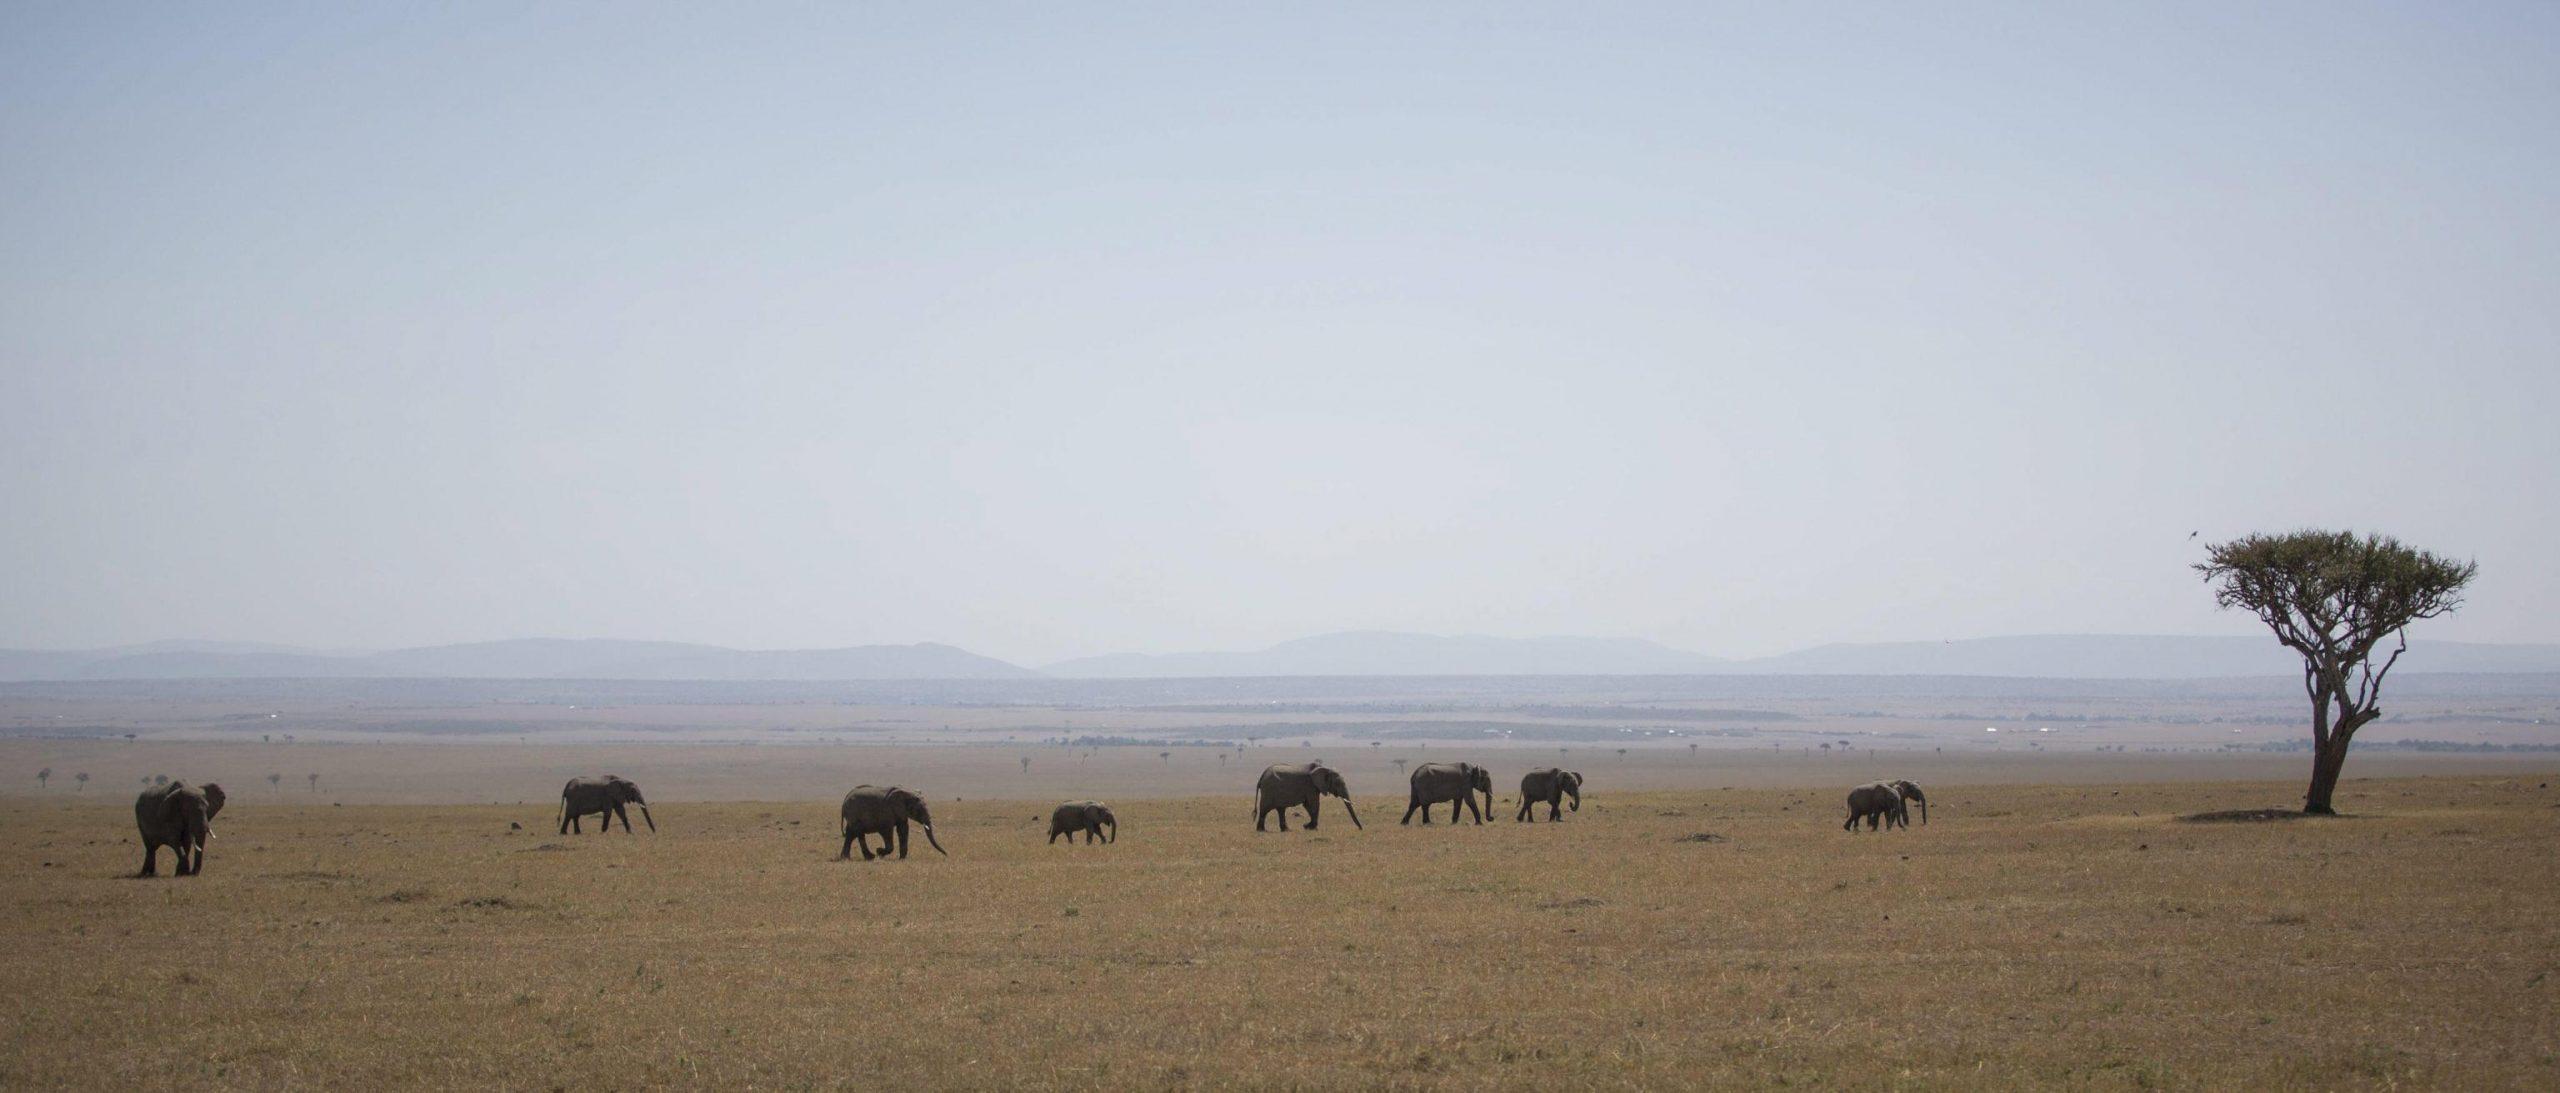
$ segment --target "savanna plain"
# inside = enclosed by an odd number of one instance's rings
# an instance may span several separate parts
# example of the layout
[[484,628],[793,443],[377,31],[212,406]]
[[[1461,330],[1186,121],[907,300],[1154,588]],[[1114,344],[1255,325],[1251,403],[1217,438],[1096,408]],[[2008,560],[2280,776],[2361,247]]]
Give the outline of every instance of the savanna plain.
[[1330,804],[1318,831],[1255,833],[1246,794],[1120,800],[1117,844],[1045,844],[1048,797],[934,799],[944,858],[916,841],[908,861],[838,862],[833,800],[653,801],[659,832],[555,835],[551,800],[509,804],[341,804],[322,792],[234,794],[201,877],[138,879],[130,785],[0,799],[0,1087],[987,1087],[1631,1087],[2552,1088],[2560,1083],[2558,772],[2545,761],[2418,777],[2349,778],[2337,819],[2194,824],[2181,815],[2298,800],[2296,780],[2038,784],[1934,771],[1929,822],[1906,831],[1843,833],[1838,789],[1755,785],[1614,792],[1600,779],[1564,823],[1514,823],[1517,770],[1502,769],[1496,822],[1399,826],[1404,799],[1385,776],[1355,777],[1363,830]]

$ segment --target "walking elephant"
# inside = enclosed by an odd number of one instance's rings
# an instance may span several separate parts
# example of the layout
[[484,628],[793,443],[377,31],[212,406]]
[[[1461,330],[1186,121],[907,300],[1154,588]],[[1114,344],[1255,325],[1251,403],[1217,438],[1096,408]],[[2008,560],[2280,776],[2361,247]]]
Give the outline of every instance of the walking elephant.
[[1569,796],[1571,811],[1579,811],[1579,792],[1584,778],[1579,772],[1550,768],[1538,768],[1523,776],[1521,787],[1521,804],[1515,815],[1515,822],[1534,822],[1533,806],[1542,803],[1547,806],[1551,823],[1559,820],[1563,803]]
[[[1461,807],[1474,814],[1476,823],[1481,826],[1493,808],[1492,780],[1487,769],[1471,763],[1424,763],[1414,768],[1410,775],[1409,809],[1399,823],[1410,824],[1418,810],[1424,826],[1430,825],[1430,808],[1442,802],[1450,803],[1452,824],[1458,823]],[[1477,807],[1475,794],[1483,794],[1482,808]]]
[[194,788],[179,780],[144,790],[137,798],[135,813],[145,853],[139,876],[156,876],[156,853],[163,844],[172,848],[176,859],[175,873],[179,876],[199,875],[203,868],[206,845],[212,836],[210,824],[225,802],[225,793],[216,783]]
[[1890,783],[1904,802],[1900,810],[1903,827],[1908,827],[1908,807],[1910,803],[1918,803],[1921,809],[1922,821],[1925,826],[1928,821],[1928,804],[1922,789],[1915,783],[1908,780],[1896,780]]
[[[1849,814],[1843,826],[1843,830],[1854,830],[1860,820],[1865,820],[1869,830],[1877,830],[1880,824],[1888,830],[1895,826],[1908,827],[1908,809],[1905,799],[1917,796],[1918,786],[1908,782],[1876,782],[1851,789],[1847,798]],[[1902,789],[1909,786],[1908,794]]]
[[1279,812],[1280,831],[1287,832],[1287,808],[1302,807],[1307,811],[1306,830],[1317,830],[1321,797],[1329,796],[1340,798],[1356,829],[1363,829],[1342,776],[1331,768],[1317,763],[1273,765],[1264,771],[1257,782],[1256,799],[1256,831],[1266,831],[1265,821],[1272,812]]
[[633,782],[611,774],[598,778],[573,778],[564,785],[559,820],[559,834],[582,832],[581,817],[588,814],[601,814],[600,833],[609,832],[614,818],[619,817],[627,834],[632,831],[624,804],[638,805],[651,832],[655,832],[654,820],[639,788]]
[[878,835],[882,843],[876,857],[887,858],[893,844],[899,859],[907,858],[910,824],[920,826],[930,846],[947,857],[935,836],[932,818],[922,796],[901,787],[878,787],[865,784],[848,791],[840,808],[843,842],[838,861],[849,859],[858,847],[865,862],[876,859],[866,837]]
[[1087,844],[1092,844],[1108,827],[1109,833],[1105,842],[1116,842],[1116,818],[1107,804],[1091,801],[1061,803],[1053,812],[1048,842],[1053,845],[1060,836],[1066,836],[1072,845],[1075,833],[1084,832]]

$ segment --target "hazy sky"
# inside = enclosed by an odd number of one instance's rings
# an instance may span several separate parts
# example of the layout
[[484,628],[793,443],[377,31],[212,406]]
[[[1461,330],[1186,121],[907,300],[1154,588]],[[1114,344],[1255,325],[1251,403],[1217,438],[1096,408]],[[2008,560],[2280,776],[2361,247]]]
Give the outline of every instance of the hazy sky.
[[803,7],[520,5],[5,5],[0,20],[0,645],[64,648],[189,635],[355,648],[522,636],[649,637],[771,647],[938,640],[1025,662],[1108,651],[1248,647],[1333,628],[1634,636],[1735,656],[1818,643],[2064,631],[2251,632],[2188,572],[2204,538],[2314,524],[2381,530],[2482,563],[2469,609],[2421,633],[2486,641],[2560,638],[2560,5],[1767,5],[1310,12],[1293,5]]

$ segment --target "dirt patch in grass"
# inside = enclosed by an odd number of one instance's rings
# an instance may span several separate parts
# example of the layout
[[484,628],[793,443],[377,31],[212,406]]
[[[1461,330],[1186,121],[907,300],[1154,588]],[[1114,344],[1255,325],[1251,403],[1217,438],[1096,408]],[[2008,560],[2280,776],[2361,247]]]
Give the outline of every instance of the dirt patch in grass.
[[2181,823],[2253,823],[2289,821],[2315,817],[2297,810],[2276,808],[2260,808],[2203,812],[2185,815],[2178,818]]

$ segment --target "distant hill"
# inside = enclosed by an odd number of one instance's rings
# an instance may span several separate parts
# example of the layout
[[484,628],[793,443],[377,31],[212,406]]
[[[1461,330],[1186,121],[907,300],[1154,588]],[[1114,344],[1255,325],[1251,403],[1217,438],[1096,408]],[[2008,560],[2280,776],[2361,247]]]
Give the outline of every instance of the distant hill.
[[1696,674],[1721,670],[1728,662],[1705,655],[1680,651],[1644,640],[1559,637],[1522,639],[1367,631],[1355,631],[1301,638],[1257,651],[1162,654],[1120,654],[1076,659],[1046,666],[1049,675],[1080,678],[1188,678],[1229,676],[1611,675]]
[[[1253,651],[1106,655],[1051,664],[1044,675],[1066,679],[1125,680],[1237,677],[1821,675],[1844,676],[1959,676],[2034,679],[2194,679],[2296,676],[2300,665],[2290,652],[2265,637],[2094,635],[2015,636],[1935,642],[1831,644],[1764,658],[1728,660],[1639,640],[1566,637],[1508,638],[1357,631],[1312,636]],[[345,654],[236,643],[186,641],[79,651],[0,650],[0,681],[251,679],[403,679],[745,681],[1015,680],[1043,678],[1043,673],[939,643],[806,650],[744,650],[688,643],[609,640],[524,639]],[[2415,640],[2397,670],[2403,673],[2560,673],[2560,645],[2441,642]]]
[[523,639],[341,655],[211,642],[174,642],[83,651],[0,651],[0,681],[294,678],[418,678],[689,680],[778,680],[1001,679],[1036,678],[1038,672],[941,644],[879,645],[820,650],[755,651],[684,643],[605,640]]
[[[1938,676],[2098,679],[2181,679],[2296,675],[2301,664],[2290,652],[2266,637],[2099,635],[2018,636],[1933,642],[1831,644],[1765,658],[1726,660],[1637,640],[1570,638],[1514,639],[1350,631],[1301,639],[1257,651],[1114,655],[1076,659],[1045,666],[1049,675],[1070,678],[1155,678],[1425,675],[1633,675],[1690,674]],[[2560,645],[2502,645],[2419,640],[2394,669],[2401,672],[2515,673],[2560,671]]]
[[[1775,674],[1989,676],[2033,678],[2121,679],[2165,679],[2299,675],[2302,661],[2270,637],[2103,635],[2040,635],[1946,641],[1825,645],[1776,656],[1734,663],[1734,671]],[[2503,673],[2560,671],[2560,645],[2509,645],[2430,641],[2415,639],[2393,671],[2409,673]]]

